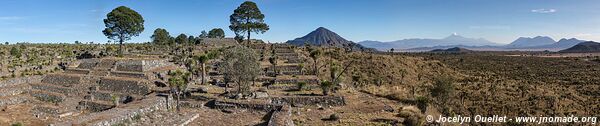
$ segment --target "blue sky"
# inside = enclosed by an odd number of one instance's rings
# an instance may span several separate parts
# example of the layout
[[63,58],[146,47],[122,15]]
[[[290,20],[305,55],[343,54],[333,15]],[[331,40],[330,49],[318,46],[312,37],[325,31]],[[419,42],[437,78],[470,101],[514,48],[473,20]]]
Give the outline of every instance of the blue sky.
[[[302,36],[319,27],[325,27],[352,41],[374,40],[387,41],[411,38],[442,38],[454,33],[467,37],[483,38],[500,43],[508,43],[521,36],[527,37],[540,35],[549,36],[555,39],[574,37],[587,40],[600,41],[600,1],[596,0],[255,0],[259,7],[266,16],[265,20],[271,30],[261,35],[253,34],[253,38],[259,38],[271,42],[282,42]],[[139,12],[145,19],[145,31],[128,42],[143,42],[150,41],[150,36],[155,28],[165,28],[174,36],[181,33],[198,36],[202,30],[209,30],[213,28],[223,28],[228,36],[233,36],[232,32],[228,29],[229,17],[235,8],[241,4],[243,0],[58,0],[0,0],[0,42],[63,42],[86,41],[104,42],[108,40],[101,32],[104,27],[102,20],[113,9],[118,6],[125,5]]]

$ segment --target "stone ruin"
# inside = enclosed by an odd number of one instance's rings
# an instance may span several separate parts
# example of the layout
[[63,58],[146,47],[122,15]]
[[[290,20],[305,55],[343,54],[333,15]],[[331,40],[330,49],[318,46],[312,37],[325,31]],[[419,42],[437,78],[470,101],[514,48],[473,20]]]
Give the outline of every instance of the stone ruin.
[[[106,116],[123,117],[128,117],[125,115],[116,115],[108,110],[118,109],[122,111],[139,112],[149,112],[140,109],[152,110],[164,107],[167,102],[165,97],[158,97],[152,93],[160,87],[156,86],[154,82],[162,79],[165,74],[169,71],[177,68],[175,65],[164,60],[141,58],[136,59],[118,58],[105,58],[103,59],[85,59],[74,62],[69,65],[63,73],[57,73],[40,76],[34,76],[22,78],[17,78],[6,81],[0,82],[0,107],[3,106],[19,104],[29,104],[34,105],[30,111],[38,117],[53,118],[60,118],[60,121],[50,123],[61,125],[77,125],[81,124],[85,125],[89,124],[93,125],[106,123]],[[110,122],[119,121],[112,118],[108,118]],[[115,108],[117,104],[124,107]],[[122,114],[132,114],[122,112]]]

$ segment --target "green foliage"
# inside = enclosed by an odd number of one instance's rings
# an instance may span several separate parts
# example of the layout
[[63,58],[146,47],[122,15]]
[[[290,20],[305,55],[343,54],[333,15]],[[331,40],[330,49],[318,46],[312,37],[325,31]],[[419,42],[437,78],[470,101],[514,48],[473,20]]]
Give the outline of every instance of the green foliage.
[[16,123],[11,124],[11,126],[22,126],[24,125],[20,122],[16,122]]
[[454,84],[454,79],[446,76],[442,76],[435,79],[435,81],[431,90],[431,95],[439,101],[442,106],[442,113],[445,113],[443,114],[448,115],[452,113],[452,112],[451,108],[447,106],[447,103],[452,100],[450,99],[453,96],[455,89],[453,82]]
[[170,34],[169,33],[166,29],[158,28],[154,31],[154,32],[152,36],[151,35],[152,43],[160,45],[163,45],[172,44],[170,40],[171,38]]
[[188,43],[191,44],[196,44],[200,42],[196,42],[199,40],[197,38],[191,35],[188,37]]
[[443,76],[444,77],[439,77],[435,79],[435,81],[431,90],[431,95],[436,98],[441,99],[447,99],[455,90],[454,84],[453,86],[454,81],[452,78]]
[[427,97],[419,96],[415,98],[417,107],[424,113],[426,110],[429,103],[429,99]]
[[207,32],[203,30],[199,36],[199,38],[208,38],[208,33]]
[[321,55],[321,51],[319,50],[312,50],[310,53],[310,57],[314,59],[312,60],[314,60],[318,59]]
[[139,114],[137,114],[133,116],[132,120],[140,120],[142,116]]
[[111,100],[115,106],[118,106],[119,100],[120,102],[120,97],[118,95],[112,94],[111,95]]
[[329,95],[329,93],[333,87],[334,86],[332,82],[326,80],[322,82],[321,82],[320,86],[322,90],[324,96],[325,95]]
[[14,46],[13,46],[10,51],[10,53],[13,57],[20,58],[22,56],[22,52],[21,49],[17,48]]
[[173,88],[177,89],[178,92],[180,92],[186,89],[187,85],[189,82],[188,78],[189,78],[191,74],[188,72],[183,71],[178,69],[178,70],[173,71],[168,74],[171,76],[168,80],[169,86]]
[[183,34],[178,35],[175,39],[175,43],[180,44],[187,44],[188,43],[188,39],[187,35]]
[[224,73],[224,78],[228,81],[232,81],[237,82],[238,86],[238,93],[247,93],[250,84],[255,78],[259,76],[260,69],[258,61],[258,57],[254,50],[244,46],[236,46],[223,51],[223,60],[218,66],[218,70]]
[[123,51],[122,48],[123,42],[131,39],[131,37],[138,36],[144,29],[144,19],[140,14],[133,10],[127,7],[123,6],[119,6],[111,11],[111,12],[107,14],[107,18],[103,20],[106,28],[102,31],[104,35],[108,38],[117,41],[118,39],[120,46],[119,50],[119,55],[122,55]]
[[208,34],[208,37],[211,38],[223,38],[225,37],[225,33],[224,33],[223,29],[219,28],[215,28],[211,30],[210,30]]
[[196,59],[196,61],[197,59],[199,63],[206,63],[209,59],[210,58],[206,55],[199,55],[201,56],[197,56]]
[[305,82],[298,82],[297,85],[298,90],[301,91],[307,88],[307,83]]
[[248,42],[250,42],[250,34],[251,32],[258,33],[263,33],[269,30],[269,26],[265,23],[264,22],[264,18],[265,16],[261,12],[257,6],[256,3],[249,1],[245,1],[245,2],[241,4],[238,8],[234,10],[234,12],[230,17],[230,21],[231,25],[229,27],[236,35],[236,37],[240,36],[243,37],[242,34],[247,34]]

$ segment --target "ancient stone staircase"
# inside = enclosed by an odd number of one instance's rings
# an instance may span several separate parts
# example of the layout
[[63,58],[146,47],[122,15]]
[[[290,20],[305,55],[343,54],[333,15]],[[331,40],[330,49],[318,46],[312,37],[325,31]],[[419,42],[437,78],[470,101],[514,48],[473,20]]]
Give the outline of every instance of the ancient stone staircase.
[[273,83],[268,87],[278,87],[275,89],[287,89],[295,87],[297,83],[302,82],[309,84],[308,86],[316,87],[319,83],[319,79],[314,75],[312,75],[304,71],[303,70],[309,67],[305,65],[303,66],[299,65],[306,62],[301,56],[301,54],[295,51],[295,47],[290,45],[284,44],[275,44],[269,47],[265,52],[270,52],[269,56],[274,55],[279,59],[276,60],[284,62],[278,62],[276,66],[271,65],[267,66],[262,66],[265,70],[264,76],[259,77],[259,81],[269,81]]

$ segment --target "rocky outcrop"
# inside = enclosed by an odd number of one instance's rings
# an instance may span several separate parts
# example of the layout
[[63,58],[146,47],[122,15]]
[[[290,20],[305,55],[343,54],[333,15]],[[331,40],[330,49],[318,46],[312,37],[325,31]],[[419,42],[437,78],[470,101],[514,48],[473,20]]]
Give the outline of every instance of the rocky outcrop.
[[280,110],[276,111],[273,111],[273,112],[267,124],[267,126],[294,126],[293,119],[292,121],[291,113],[292,109],[290,105],[283,105]]

